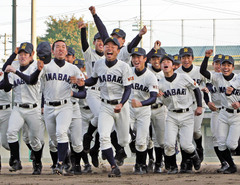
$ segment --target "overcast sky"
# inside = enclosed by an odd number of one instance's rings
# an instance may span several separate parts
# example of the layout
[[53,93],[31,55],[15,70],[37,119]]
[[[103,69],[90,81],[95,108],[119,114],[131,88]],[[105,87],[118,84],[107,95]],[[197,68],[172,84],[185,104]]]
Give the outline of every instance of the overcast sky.
[[[216,41],[217,45],[238,45],[240,42],[240,0],[151,0],[142,0],[142,20],[176,20],[174,21],[153,21],[152,38],[152,43],[157,39],[162,41],[163,46],[172,46],[181,45],[181,24],[180,19],[209,19],[211,20],[198,21],[194,20],[185,22],[184,33],[185,36],[184,45],[212,45],[212,28],[213,24],[211,19],[234,19],[232,20],[222,20],[216,21]],[[121,28],[125,30],[127,34],[127,43],[138,33],[133,31],[132,23],[138,21],[140,16],[140,0],[98,0],[94,1],[90,0],[36,0],[37,32],[38,37],[45,35],[46,26],[45,22],[50,15],[57,17],[74,15],[78,17],[84,16],[84,21],[93,21],[92,17],[88,9],[92,5],[96,6],[97,13],[106,25],[109,32],[115,27],[119,25],[118,20],[129,20],[120,24]],[[22,42],[31,40],[31,0],[17,0],[17,39],[18,45]],[[12,0],[1,0],[0,13],[0,35],[6,34],[12,34]],[[150,48],[150,30],[143,40],[144,46],[146,49]],[[5,40],[1,36],[0,51],[0,59],[3,58],[4,51],[2,42]],[[7,53],[11,55],[11,44],[7,44]],[[146,21],[144,22],[149,28],[150,22]],[[10,37],[8,41],[12,40]]]

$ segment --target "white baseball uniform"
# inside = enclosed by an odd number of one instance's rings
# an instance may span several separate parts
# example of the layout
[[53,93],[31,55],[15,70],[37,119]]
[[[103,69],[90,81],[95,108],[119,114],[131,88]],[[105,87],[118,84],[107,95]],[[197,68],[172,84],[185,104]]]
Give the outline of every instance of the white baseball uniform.
[[171,83],[164,78],[159,81],[159,90],[165,94],[161,98],[164,105],[166,105],[168,110],[166,121],[165,132],[165,144],[164,151],[167,156],[171,156],[175,154],[175,147],[177,136],[179,135],[180,144],[183,150],[189,154],[194,152],[195,148],[192,142],[193,136],[194,119],[194,115],[192,107],[193,102],[193,98],[190,92],[199,86],[186,74],[177,73],[175,78]]
[[[130,124],[132,128],[132,129],[136,131],[136,139],[135,146],[136,144],[136,149],[141,152],[145,151],[147,148],[147,140],[149,132],[150,121],[151,113],[151,105],[134,108],[130,105]],[[132,88],[131,94],[129,99],[130,104],[133,98],[139,101],[143,101],[149,99],[150,95],[150,92],[154,92],[158,93],[158,84],[156,76],[149,70],[145,67],[146,71],[144,73],[139,76],[135,73],[135,67],[133,67],[134,81]]]
[[124,61],[118,60],[116,64],[109,68],[105,63],[105,59],[101,59],[96,62],[94,68],[92,75],[93,78],[97,78],[100,82],[100,95],[102,100],[101,107],[99,115],[98,124],[98,129],[100,137],[100,144],[101,150],[103,150],[111,148],[111,142],[110,135],[112,131],[114,124],[117,134],[118,138],[118,142],[122,147],[126,146],[129,142],[129,105],[127,101],[122,108],[120,113],[115,113],[114,110],[115,106],[120,103],[124,90],[124,86],[132,85],[133,76],[131,68]]
[[[206,86],[206,78],[201,75],[200,72],[200,67],[198,66],[193,65],[193,69],[189,72],[185,72],[182,67],[184,66],[179,67],[175,72],[178,73],[185,73],[189,75],[199,86],[200,90],[201,89]],[[194,139],[198,139],[202,136],[201,131],[201,126],[204,115],[204,113],[206,106],[205,102],[203,98],[203,93],[201,90],[202,96],[202,114],[198,116],[194,115],[194,136],[193,134]],[[194,98],[193,102],[194,101],[193,109],[194,111],[197,107],[194,94],[192,92],[192,95]]]

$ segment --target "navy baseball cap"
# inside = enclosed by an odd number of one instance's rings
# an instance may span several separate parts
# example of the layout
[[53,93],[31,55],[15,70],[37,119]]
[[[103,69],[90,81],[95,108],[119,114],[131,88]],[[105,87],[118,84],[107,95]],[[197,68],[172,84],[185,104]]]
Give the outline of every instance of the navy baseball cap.
[[159,48],[161,49],[156,50],[152,56],[153,57],[161,57],[166,54],[166,52],[163,48]]
[[113,36],[115,34],[122,38],[125,38],[126,37],[126,33],[121,29],[120,28],[116,28],[112,31],[111,36]]
[[174,61],[174,60],[173,56],[169,54],[164,54],[166,55],[163,55],[160,61],[161,64],[164,59],[168,59],[172,61],[173,63]]
[[173,55],[174,63],[175,64],[181,64],[180,57],[177,53],[176,55]]
[[131,52],[131,56],[135,55],[142,56],[146,56],[146,52],[143,48],[139,47],[134,47],[136,48],[133,48]]
[[79,59],[75,59],[77,60],[74,60],[73,64],[77,66],[79,69],[84,67],[85,65],[85,64],[84,60]]
[[18,54],[22,51],[23,51],[30,54],[33,52],[33,45],[32,44],[28,42],[23,42],[25,43],[21,43],[18,53]]
[[49,42],[41,42],[37,47],[37,56],[39,57],[43,57],[51,55],[51,46]]
[[119,47],[117,48],[120,48],[120,45],[117,39],[112,37],[108,37],[104,42],[104,46],[105,45],[109,42],[112,42]]
[[213,62],[220,61],[224,58],[224,55],[220,54],[216,54],[213,59]]
[[185,48],[181,48],[179,52],[180,57],[182,57],[186,55],[193,56],[193,51],[191,47],[183,47]]
[[232,56],[228,55],[225,55],[221,61],[221,65],[222,64],[225,62],[229,62],[229,63],[234,65],[234,58],[233,60]]
[[101,37],[99,33],[98,31],[98,33],[94,35],[94,41],[97,39],[101,39]]
[[75,53],[75,50],[71,47],[69,46],[67,47],[68,53],[67,55],[73,55],[74,57]]

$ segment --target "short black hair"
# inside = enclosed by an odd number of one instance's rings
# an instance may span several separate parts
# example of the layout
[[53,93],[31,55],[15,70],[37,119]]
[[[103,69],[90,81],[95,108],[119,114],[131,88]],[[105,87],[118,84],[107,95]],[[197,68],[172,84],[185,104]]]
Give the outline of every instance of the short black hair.
[[[60,40],[57,40],[53,43],[52,48],[52,50],[54,50],[55,44],[58,42],[64,42],[65,44],[67,43],[63,40],[59,39]],[[67,45],[66,44],[66,46],[67,46]]]

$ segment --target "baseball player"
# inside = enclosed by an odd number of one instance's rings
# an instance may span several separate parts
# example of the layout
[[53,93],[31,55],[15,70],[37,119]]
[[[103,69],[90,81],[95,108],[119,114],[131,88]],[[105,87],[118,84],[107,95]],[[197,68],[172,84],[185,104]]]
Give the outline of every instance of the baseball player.
[[[191,79],[188,75],[179,73],[174,73],[173,68],[173,64],[174,60],[171,55],[165,54],[161,59],[161,69],[163,70],[165,78],[159,79],[159,88],[162,101],[167,107],[168,109],[165,128],[165,144],[164,149],[165,155],[165,163],[168,163],[170,165],[169,174],[173,174],[178,173],[178,168],[176,162],[175,144],[178,134],[179,136],[180,145],[187,155],[187,161],[192,161],[196,170],[200,169],[201,163],[198,155],[192,142],[193,134],[194,121],[194,117],[193,111],[196,115],[200,115],[202,112],[202,100],[201,93],[195,81]],[[196,99],[197,105],[197,109],[194,111],[192,106],[193,100],[191,95],[191,91],[193,91]]]
[[[22,80],[20,76],[32,74],[36,70],[37,66],[37,62],[30,63],[32,60],[33,51],[33,47],[31,43],[26,42],[21,44],[18,52],[19,56],[19,62],[20,66],[17,70],[12,66],[8,65],[5,70],[7,72],[12,72],[9,75],[9,86],[13,88],[14,96],[14,107],[12,111],[11,115],[9,119],[9,124],[7,133],[7,137],[10,149],[12,162],[9,170],[12,171],[22,170],[22,167],[19,155],[19,151],[18,134],[19,131],[25,123],[28,125],[29,131],[29,136],[30,144],[34,154],[35,158],[34,168],[33,175],[37,175],[41,174],[42,166],[41,160],[42,152],[42,147],[41,138],[44,136],[41,136],[39,131],[41,127],[41,119],[39,101],[38,103],[39,97],[40,81],[37,79],[33,81],[27,80]],[[34,75],[40,74],[37,71]]]
[[[118,57],[118,59],[123,61],[127,63],[131,66],[131,61],[130,56],[132,48],[136,47],[139,43],[142,37],[147,31],[147,29],[145,25],[140,31],[138,35],[126,46],[124,46],[126,34],[124,31],[118,28],[114,29],[111,34],[111,36],[117,39],[120,45],[120,51],[117,57]],[[102,22],[101,20],[96,13],[96,10],[94,6],[91,6],[89,9],[92,15],[93,15],[94,21],[97,27],[102,40],[103,41],[109,37],[108,33],[105,26]],[[112,143],[114,146],[116,150],[116,153],[115,158],[119,166],[123,164],[124,162],[124,160],[127,156],[125,152],[124,148],[120,147],[117,143],[117,139],[116,134],[117,133],[113,132],[112,137],[114,137],[115,139],[112,138]]]
[[129,106],[127,101],[131,92],[131,88],[133,76],[130,66],[122,61],[117,59],[117,56],[120,51],[120,45],[117,39],[112,37],[110,37],[104,41],[104,54],[106,59],[101,59],[96,62],[93,70],[92,77],[85,80],[86,86],[91,86],[96,84],[99,78],[100,83],[101,107],[98,120],[98,130],[100,137],[100,146],[103,154],[111,165],[111,172],[109,173],[109,177],[117,177],[121,176],[120,170],[116,164],[113,155],[113,151],[111,145],[110,135],[114,125],[115,127],[118,138],[118,143],[123,147],[127,145],[129,141]]
[[[205,101],[209,108],[212,112],[211,117],[211,123],[210,121],[212,136],[213,140],[214,150],[217,156],[221,163],[221,168],[217,170],[218,173],[222,173],[223,171],[229,167],[227,162],[224,159],[219,151],[218,147],[217,138],[218,119],[219,113],[222,107],[221,104],[221,100],[219,92],[217,88],[210,83],[207,83],[206,86],[208,93],[210,93],[211,98],[208,98],[208,96],[206,96]],[[221,61],[224,57],[224,55],[220,54],[218,54],[214,56],[212,65],[214,69],[214,72],[212,72],[213,74],[222,72],[221,71]]]
[[[201,65],[201,74],[204,75],[207,79],[211,80],[212,84],[217,88],[220,94],[221,102],[221,106],[222,108],[219,113],[218,120],[217,135],[217,139],[218,147],[220,154],[228,164],[230,166],[222,172],[226,174],[234,173],[237,171],[237,167],[233,161],[230,150],[234,150],[237,149],[240,130],[240,117],[239,115],[240,111],[239,106],[240,108],[239,97],[240,93],[239,92],[239,86],[236,85],[235,82],[238,82],[237,75],[233,73],[234,67],[234,60],[230,55],[225,55],[221,61],[221,73],[212,73],[207,70],[207,66],[208,60],[212,53],[212,50],[207,50],[205,53],[205,57]],[[226,91],[227,87],[230,87],[232,85],[235,89],[229,96]]]
[[[155,156],[156,159],[154,167],[154,173],[160,173],[162,172],[161,168],[163,155],[164,155],[164,142],[165,124],[167,109],[166,111],[166,106],[162,104],[161,100],[158,98],[155,103],[151,105],[151,121],[153,132],[153,136],[152,136],[154,144]],[[162,70],[161,69],[160,61],[162,56],[166,53],[164,49],[159,46],[161,46],[161,42],[157,40],[154,44],[154,47],[151,55],[147,54],[150,59],[150,63],[148,63],[147,68],[156,76],[158,81],[163,78],[164,78],[164,74]]]
[[[200,67],[196,66],[192,63],[194,59],[193,51],[192,48],[188,47],[180,48],[179,55],[181,59],[182,66],[177,69],[175,73],[185,73],[189,75],[199,86],[200,90],[201,89],[206,86],[205,85],[206,80],[200,73]],[[194,132],[193,137],[196,144],[196,149],[201,160],[202,162],[203,160],[203,151],[202,142],[201,125],[204,114],[203,114],[205,110],[206,105],[203,98],[203,94],[202,97],[203,112],[201,115],[194,115]],[[186,165],[186,154],[184,150],[182,150],[181,155],[182,153],[181,172],[182,173],[191,172],[192,170],[192,165],[190,164]],[[192,109],[196,109],[196,104],[194,99],[194,108]]]
[[130,124],[132,129],[136,131],[136,162],[135,167],[134,174],[142,174],[147,173],[146,161],[147,153],[147,142],[149,131],[151,111],[151,104],[155,103],[157,97],[158,89],[158,84],[156,76],[149,70],[145,67],[145,63],[147,59],[145,49],[136,47],[132,49],[132,62],[134,66],[132,69],[134,74],[134,81],[131,94],[129,100],[131,104],[130,109]]
[[182,63],[181,62],[180,56],[177,54],[175,55],[173,55],[174,61],[174,70],[179,69],[177,68],[181,67]]
[[[94,117],[89,124],[87,131],[84,135],[83,142],[84,150],[88,152],[90,150],[90,156],[92,157],[92,164],[96,167],[98,167],[99,163],[98,159],[99,147],[99,140],[95,138],[95,143],[94,147],[90,149],[90,144],[92,139],[93,139],[93,134],[97,128],[98,118],[101,102],[100,93],[99,82],[98,82],[93,86],[89,88],[88,87],[88,91],[86,101],[91,110],[91,111],[94,115]],[[83,22],[79,22],[78,25],[79,29],[81,29],[81,40],[83,53],[86,65],[86,67],[87,77],[91,77],[91,76],[95,62],[100,59],[104,58],[103,47],[103,41],[102,41],[99,33],[95,34],[93,43],[95,47],[93,50],[89,45],[87,41],[86,34],[86,24]],[[99,138],[99,134],[97,132],[96,137]]]

